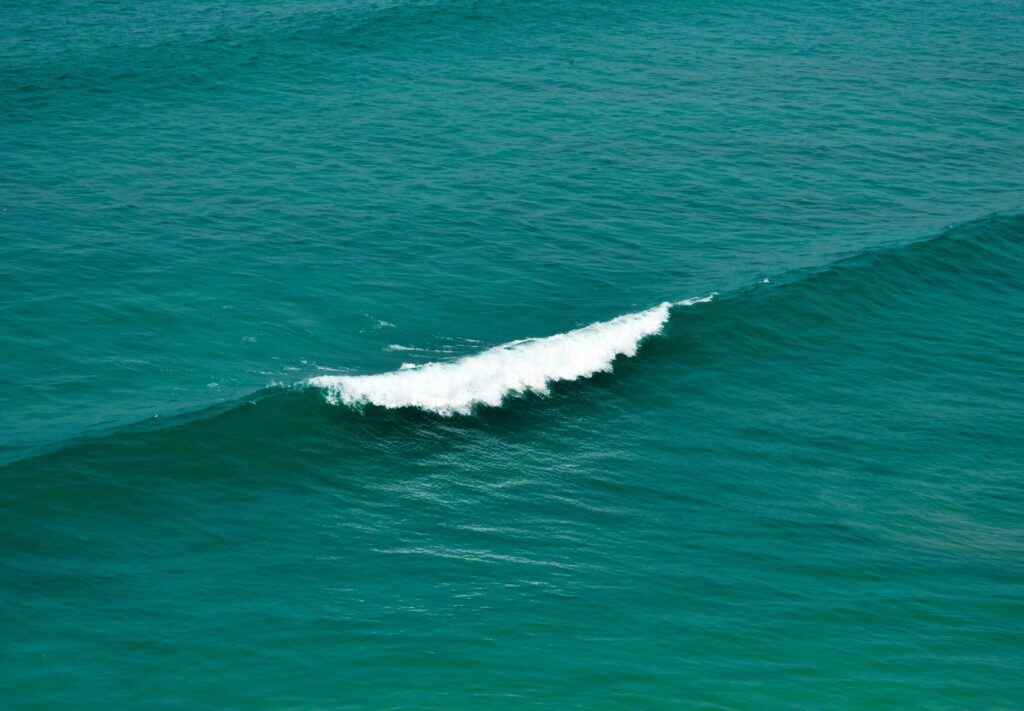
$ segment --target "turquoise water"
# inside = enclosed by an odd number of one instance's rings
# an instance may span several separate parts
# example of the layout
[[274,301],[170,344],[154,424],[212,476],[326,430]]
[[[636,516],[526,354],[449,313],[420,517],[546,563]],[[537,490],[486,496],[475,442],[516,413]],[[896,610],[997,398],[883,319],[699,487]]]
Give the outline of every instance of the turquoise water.
[[0,706],[7,708],[376,708],[1024,708],[1024,10],[1019,2],[899,3],[437,2],[60,2],[3,4],[0,32],[0,624]]

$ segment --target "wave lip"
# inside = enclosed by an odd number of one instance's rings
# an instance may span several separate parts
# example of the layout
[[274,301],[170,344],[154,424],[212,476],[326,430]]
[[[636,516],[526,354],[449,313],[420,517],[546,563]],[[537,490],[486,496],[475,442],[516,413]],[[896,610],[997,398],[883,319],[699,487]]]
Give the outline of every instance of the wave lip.
[[434,362],[381,374],[358,376],[327,375],[310,378],[306,384],[326,390],[326,399],[333,404],[356,406],[371,404],[391,409],[413,407],[443,415],[470,414],[475,405],[500,406],[505,397],[533,393],[547,396],[551,382],[576,380],[612,370],[614,359],[620,355],[633,357],[644,338],[660,333],[670,314],[671,306],[711,301],[713,295],[677,302],[664,302],[655,307],[545,338],[534,338],[510,342],[451,362]]

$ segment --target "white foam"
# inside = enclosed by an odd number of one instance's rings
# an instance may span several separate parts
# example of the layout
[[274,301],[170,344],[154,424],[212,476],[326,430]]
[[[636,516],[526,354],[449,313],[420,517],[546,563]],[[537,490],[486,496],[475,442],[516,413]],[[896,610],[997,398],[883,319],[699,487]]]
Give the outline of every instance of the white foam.
[[589,377],[596,373],[610,371],[617,356],[633,357],[644,338],[660,333],[672,306],[708,302],[713,295],[672,303],[666,302],[645,311],[629,314],[549,337],[515,341],[449,362],[434,362],[380,374],[359,376],[325,375],[309,379],[306,383],[325,390],[329,402],[354,406],[372,404],[387,408],[414,407],[444,415],[469,414],[475,405],[499,406],[505,397],[527,393],[548,394],[550,383]]
[[695,297],[674,302],[673,305],[678,306],[689,306],[700,303],[707,303],[712,301],[718,294],[718,292],[714,292],[702,297]]

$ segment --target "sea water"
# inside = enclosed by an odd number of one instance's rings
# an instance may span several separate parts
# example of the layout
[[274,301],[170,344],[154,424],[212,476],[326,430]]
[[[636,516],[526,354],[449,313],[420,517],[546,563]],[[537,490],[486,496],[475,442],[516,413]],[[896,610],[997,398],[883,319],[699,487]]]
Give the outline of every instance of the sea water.
[[15,709],[1024,708],[1024,10],[1018,1],[775,3],[527,1],[93,2],[3,3],[0,29],[0,707]]

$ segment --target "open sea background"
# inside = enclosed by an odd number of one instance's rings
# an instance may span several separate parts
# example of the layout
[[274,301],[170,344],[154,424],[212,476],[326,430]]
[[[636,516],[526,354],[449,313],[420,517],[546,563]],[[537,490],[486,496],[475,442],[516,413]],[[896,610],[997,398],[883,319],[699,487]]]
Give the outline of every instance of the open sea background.
[[828,708],[1024,709],[1024,5],[1018,0],[816,2],[342,1],[0,1],[0,707],[5,709]]

